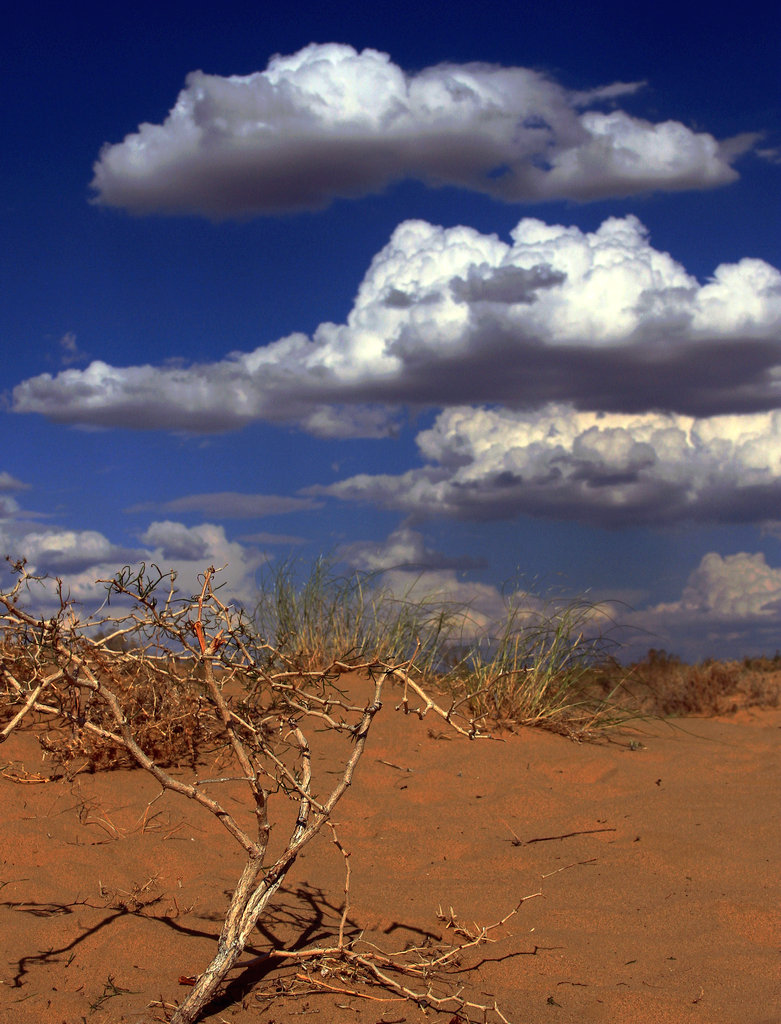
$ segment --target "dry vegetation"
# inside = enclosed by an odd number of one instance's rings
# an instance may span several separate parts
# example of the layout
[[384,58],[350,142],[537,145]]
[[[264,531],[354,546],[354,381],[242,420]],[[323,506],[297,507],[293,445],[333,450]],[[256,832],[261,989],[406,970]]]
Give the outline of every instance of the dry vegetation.
[[773,658],[761,657],[728,662],[708,660],[692,665],[662,650],[651,649],[645,659],[623,667],[615,663],[596,666],[587,673],[586,680],[596,691],[619,696],[620,707],[640,715],[665,718],[692,715],[705,716],[730,714],[742,708],[755,707],[777,707],[781,698],[781,654]]
[[[387,690],[396,683],[398,709],[407,714],[438,716],[446,728],[473,738],[479,729],[454,699],[444,708],[423,689],[415,662],[424,649],[421,638],[404,654],[376,635],[372,654],[350,647],[338,658],[329,643],[315,653],[302,647],[301,636],[275,628],[275,643],[265,639],[243,613],[219,600],[214,569],[205,571],[201,593],[190,598],[177,595],[174,574],[126,568],[106,584],[109,601],[119,602],[121,612],[83,625],[58,585],[58,608],[46,619],[25,610],[24,598],[35,581],[17,564],[17,584],[0,598],[1,741],[25,724],[42,730],[42,744],[62,765],[66,775],[130,761],[150,774],[163,789],[193,801],[215,818],[244,853],[244,867],[231,895],[214,958],[193,981],[188,997],[169,1015],[165,1003],[149,1019],[170,1019],[171,1024],[192,1024],[212,1001],[231,970],[251,966],[239,958],[302,850],[325,829],[345,862],[344,900],[339,927],[331,942],[304,949],[269,949],[265,960],[294,961],[326,978],[337,970],[352,985],[375,984],[422,1008],[505,1021],[498,1007],[471,1001],[443,981],[465,950],[483,943],[517,908],[495,925],[457,928],[454,945],[381,951],[345,933],[349,905],[350,865],[331,816],[348,789]],[[313,744],[324,745],[330,769],[313,778]],[[245,788],[241,813],[223,799],[222,790],[234,794],[236,782]],[[272,825],[287,821],[287,840],[272,842]],[[207,751],[213,776],[201,777]],[[189,772],[171,770],[184,762]]]
[[[609,660],[606,640],[587,638],[591,610],[587,604],[571,603],[533,621],[511,608],[503,630],[491,643],[464,645],[464,610],[424,601],[399,601],[361,577],[339,578],[320,562],[302,587],[285,568],[264,592],[252,618],[220,600],[214,569],[206,570],[200,595],[178,595],[173,574],[126,568],[106,583],[109,612],[96,621],[81,622],[59,586],[55,612],[44,619],[27,610],[29,589],[39,583],[18,564],[16,585],[0,598],[0,743],[21,727],[33,729],[59,775],[71,779],[80,772],[135,767],[148,772],[162,788],[197,803],[244,852],[244,868],[229,901],[215,957],[193,980],[188,996],[169,1013],[165,1003],[149,1004],[149,1019],[184,1024],[197,1020],[222,987],[230,970],[251,966],[240,957],[303,848],[322,831],[329,835],[346,869],[340,921],[331,941],[309,948],[269,948],[265,960],[301,964],[299,976],[310,987],[333,975],[356,996],[376,985],[419,1007],[458,1021],[506,1021],[499,1007],[475,1001],[448,985],[449,972],[460,965],[465,952],[486,942],[519,908],[491,926],[462,926],[451,911],[442,920],[453,936],[453,944],[382,952],[347,932],[351,866],[331,816],[347,792],[376,716],[388,702],[402,713],[439,718],[439,727],[474,738],[498,725],[541,725],[582,739],[637,715],[720,714],[739,704],[778,704],[781,660],[687,666],[661,651],[626,669]],[[229,811],[221,793],[239,781],[244,788],[243,812]],[[331,770],[314,779],[312,750],[326,750]],[[287,840],[271,842],[271,820],[287,822]]]

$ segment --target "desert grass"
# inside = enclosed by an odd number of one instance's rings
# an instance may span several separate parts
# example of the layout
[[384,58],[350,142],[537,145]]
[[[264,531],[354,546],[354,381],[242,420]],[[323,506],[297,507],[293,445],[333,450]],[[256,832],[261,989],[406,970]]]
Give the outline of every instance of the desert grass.
[[397,596],[383,582],[382,573],[340,573],[332,561],[319,557],[308,570],[294,561],[283,563],[263,579],[252,621],[258,634],[268,638],[276,654],[290,665],[307,670],[316,669],[338,658],[343,660],[372,658],[402,660],[414,654],[418,674],[429,677],[439,672],[463,618],[463,609],[436,596],[413,599],[407,595]]
[[613,625],[599,607],[585,599],[534,601],[530,605],[507,599],[501,619],[485,625],[467,604],[445,601],[440,593],[422,597],[414,584],[400,596],[385,584],[383,573],[340,574],[330,562],[322,558],[301,578],[294,563],[284,564],[266,582],[254,613],[255,626],[291,666],[310,670],[329,663],[334,657],[396,661],[411,659],[410,674],[447,697],[453,704],[466,707],[472,718],[481,722],[514,726],[540,726],[581,738],[624,721],[635,711],[620,700],[623,685],[617,678],[610,693],[592,684],[594,667],[611,664],[616,645],[604,627]]
[[415,653],[410,674],[485,726],[540,727],[580,740],[593,739],[638,719],[725,714],[742,707],[774,707],[781,701],[781,656],[726,662],[708,660],[692,665],[663,650],[651,649],[643,660],[621,663],[620,625],[606,616],[605,608],[585,598],[507,599],[502,616],[488,625],[480,622],[470,606],[442,599],[442,594],[422,595],[414,584],[401,596],[385,584],[383,573],[339,573],[334,564],[323,557],[307,571],[292,561],[279,567],[265,580],[253,618],[259,633],[270,638],[275,651],[291,666],[313,670],[336,658],[402,661]]

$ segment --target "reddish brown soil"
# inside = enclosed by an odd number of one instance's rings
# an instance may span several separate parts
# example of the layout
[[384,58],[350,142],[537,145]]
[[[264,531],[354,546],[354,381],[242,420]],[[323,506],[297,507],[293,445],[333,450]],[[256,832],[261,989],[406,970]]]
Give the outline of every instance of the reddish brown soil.
[[[505,915],[521,897],[542,890],[469,963],[480,965],[455,979],[478,1003],[496,1000],[511,1024],[778,1024],[781,1020],[779,965],[781,885],[781,710],[745,711],[732,718],[646,724],[605,744],[581,745],[541,731],[525,730],[496,742],[443,738],[433,723],[405,718],[389,709],[379,716],[352,789],[338,808],[339,831],[352,863],[350,926],[385,948],[444,935],[436,907],[452,907],[461,921],[489,923]],[[204,811],[174,796],[162,798],[142,817],[159,787],[140,771],[119,771],[46,782],[0,780],[4,811],[0,872],[0,1024],[132,1024],[155,999],[170,1004],[187,992],[177,979],[199,973],[211,957],[226,900],[241,867],[240,851]],[[233,1024],[394,1024],[434,1019],[408,1003],[371,1001],[342,993],[273,997],[273,986],[297,968],[234,970],[225,998],[204,1019]],[[305,852],[250,953],[262,954],[271,935],[287,943],[324,941],[338,924],[344,881],[343,861],[325,836]],[[0,748],[0,764],[49,774],[34,736],[22,734]]]

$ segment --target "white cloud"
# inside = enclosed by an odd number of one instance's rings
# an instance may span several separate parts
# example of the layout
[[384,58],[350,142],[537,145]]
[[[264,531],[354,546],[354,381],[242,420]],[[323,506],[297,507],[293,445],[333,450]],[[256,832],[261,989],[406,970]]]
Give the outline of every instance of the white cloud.
[[[229,540],[222,525],[206,523],[191,527],[169,520],[152,522],[140,537],[141,545],[131,548],[116,544],[99,531],[49,526],[42,528],[29,522],[37,513],[23,512],[12,498],[0,495],[0,586],[7,586],[10,580],[8,567],[3,564],[5,555],[14,562],[25,558],[27,572],[37,575],[62,578],[67,595],[90,611],[99,607],[105,598],[105,587],[96,581],[112,578],[123,565],[156,564],[164,571],[173,570],[177,573],[177,587],[183,595],[200,591],[199,575],[209,566],[227,567],[219,582],[224,584],[221,595],[224,600],[238,601],[252,607],[257,599],[256,571],[267,559],[251,539],[244,543]],[[51,614],[59,602],[52,582],[31,592],[29,602]]]
[[608,218],[595,233],[524,218],[512,232],[510,244],[467,227],[441,228],[422,221],[403,222],[369,266],[345,324],[321,323],[311,338],[298,332],[246,353],[236,352],[210,365],[114,367],[102,362],[27,379],[14,389],[14,411],[41,413],[56,421],[91,426],[181,430],[203,433],[236,429],[256,420],[293,423],[321,437],[381,437],[397,430],[400,405],[444,406],[490,401],[516,408],[540,407],[548,402],[570,402],[579,408],[629,412],[663,409],[700,416],[767,409],[781,405],[781,272],[756,258],[719,266],[703,286],[669,255],[654,249],[636,217]]
[[191,527],[175,521],[165,520],[153,522],[141,536],[142,542],[151,548],[148,561],[153,561],[163,569],[173,568],[177,573],[177,587],[182,594],[197,593],[200,589],[199,576],[211,565],[218,569],[225,568],[218,581],[226,583],[221,595],[222,600],[232,600],[253,607],[257,600],[258,587],[255,573],[267,560],[265,555],[257,549],[228,539],[222,525],[206,523]]
[[764,554],[742,552],[725,556],[711,551],[703,557],[699,565],[690,575],[679,599],[639,610],[625,617],[626,625],[638,627],[643,631],[635,641],[646,648],[663,646],[683,657],[698,661],[704,657],[729,657],[772,652],[778,649],[781,626],[781,569],[768,566]]
[[703,615],[722,620],[741,620],[772,617],[778,621],[781,610],[781,570],[768,566],[762,553],[751,554],[743,552],[724,557],[712,551],[703,557],[699,566],[690,576],[679,603],[658,606],[657,610],[675,614]]
[[578,412],[569,406],[551,405],[530,413],[467,407],[446,410],[416,439],[426,465],[399,475],[358,475],[331,485],[311,488],[310,492],[397,509],[420,518],[446,517],[486,520],[526,515],[579,520],[605,526],[675,523],[681,521],[760,521],[771,518],[781,502],[781,411],[700,419],[671,414],[652,413],[637,415]]
[[618,110],[606,113],[589,108],[635,93],[642,83],[613,83],[582,92],[570,92],[539,71],[482,64],[442,64],[408,75],[379,51],[336,44],[311,44],[292,56],[274,56],[263,73],[225,77],[193,71],[163,125],[143,124],[120,144],[103,146],[92,180],[98,202],[138,213],[195,213],[218,219],[326,206],[333,198],[380,191],[393,182],[412,177],[432,185],[458,185],[510,202],[562,198],[585,200],[660,190],[704,188],[727,183],[738,177],[730,163],[758,140],[753,134],[721,143],[676,121],[654,124]]
[[137,553],[113,544],[101,533],[91,530],[74,530],[50,528],[43,530],[26,532],[18,541],[16,555],[26,558],[31,569],[58,574],[80,572],[89,567],[110,562],[117,568],[130,558],[139,557]]

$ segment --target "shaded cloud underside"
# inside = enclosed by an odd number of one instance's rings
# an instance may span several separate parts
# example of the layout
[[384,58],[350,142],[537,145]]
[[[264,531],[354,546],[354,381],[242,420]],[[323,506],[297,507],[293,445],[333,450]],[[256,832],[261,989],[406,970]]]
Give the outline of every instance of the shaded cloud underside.
[[554,405],[529,413],[466,407],[446,410],[416,440],[426,465],[399,475],[363,474],[329,485],[310,488],[310,493],[400,510],[420,520],[447,517],[478,521],[515,518],[519,515],[576,520],[601,526],[664,525],[683,521],[718,522],[754,522],[774,518],[781,501],[781,412],[697,419],[671,414],[622,415],[578,412],[571,407]]
[[231,430],[259,420],[289,423],[322,437],[381,437],[395,432],[401,405],[443,407],[488,402],[522,410],[562,401],[582,410],[631,412],[664,411],[700,416],[761,411],[781,406],[781,273],[763,261],[749,258],[717,267],[712,278],[702,286],[667,254],[653,249],[639,220],[632,216],[607,219],[595,233],[524,218],[511,233],[511,244],[466,227],[444,229],[419,220],[402,223],[368,269],[345,324],[321,323],[311,338],[297,333],[247,352],[235,352],[214,363],[186,367],[112,366],[102,361],[28,379],[13,389],[13,410],[40,413],[55,421],[93,426],[180,430],[204,433]]
[[700,189],[728,183],[738,177],[731,163],[759,138],[749,134],[722,142],[673,120],[655,124],[614,108],[618,101],[636,93],[644,83],[616,83],[582,92],[569,91],[538,70],[476,63],[439,65],[408,75],[383,53],[337,44],[311,44],[294,55],[273,57],[264,71],[244,76],[221,77],[194,71],[162,126],[144,123],[121,143],[104,146],[93,172],[96,202],[140,213],[199,214],[216,219],[325,207],[335,196],[350,197],[380,191],[395,181],[409,178],[470,189],[509,202],[566,198],[588,200],[660,190]]

